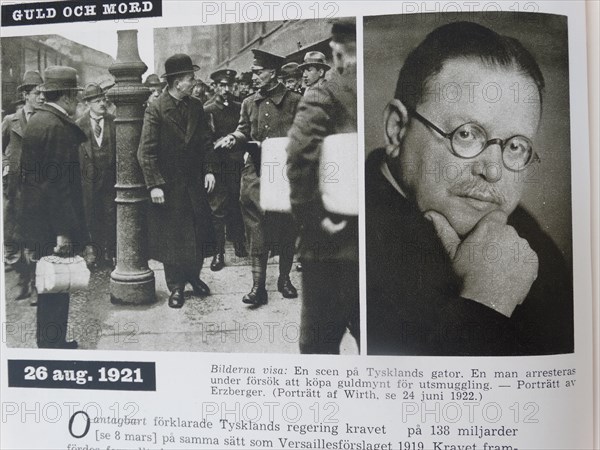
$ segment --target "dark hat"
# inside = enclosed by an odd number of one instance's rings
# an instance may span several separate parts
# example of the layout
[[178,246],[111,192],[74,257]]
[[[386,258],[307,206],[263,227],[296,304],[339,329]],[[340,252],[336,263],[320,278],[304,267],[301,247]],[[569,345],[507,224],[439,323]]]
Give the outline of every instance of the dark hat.
[[299,70],[303,70],[308,67],[313,66],[317,67],[326,71],[332,67],[325,63],[326,59],[325,55],[323,53],[316,51],[308,51],[305,55],[303,64],[299,65],[298,68]]
[[238,80],[240,83],[251,84],[252,84],[253,75],[251,71],[246,71],[248,72],[241,72],[239,76],[238,75]]
[[229,84],[233,83],[237,74],[238,73],[234,70],[230,69],[222,69],[212,73],[210,76],[211,79],[217,83],[218,83],[223,80],[224,80]]
[[40,86],[40,90],[43,92],[59,91],[66,90],[80,90],[84,89],[77,85],[77,72],[74,68],[66,66],[50,66],[45,69],[44,74],[45,83]]
[[299,68],[299,63],[291,62],[284,65],[280,68],[280,74],[283,79],[291,79],[289,78],[300,79],[302,76],[302,72]]
[[343,18],[337,18],[331,20],[332,26],[331,32],[332,36],[332,41],[340,43],[355,42],[356,40],[356,21],[354,17],[347,17]]
[[92,100],[99,97],[103,97],[105,95],[105,91],[101,88],[99,84],[95,83],[90,83],[86,85],[81,97],[81,100],[86,101]]
[[168,58],[165,62],[165,72],[160,78],[164,78],[169,76],[183,74],[193,72],[200,70],[199,66],[192,64],[192,61],[189,55],[183,54],[175,54]]
[[23,77],[22,84],[17,87],[17,92],[20,92],[30,87],[32,88],[39,85],[43,84],[43,80],[38,71],[32,70],[28,70],[30,71],[26,71]]
[[254,57],[253,64],[250,70],[273,69],[279,69],[283,64],[285,58],[280,56],[257,49],[252,49]]
[[163,89],[166,84],[166,82],[160,80],[158,76],[159,75],[152,73],[154,74],[149,74],[144,82],[144,85],[149,88],[159,88]]

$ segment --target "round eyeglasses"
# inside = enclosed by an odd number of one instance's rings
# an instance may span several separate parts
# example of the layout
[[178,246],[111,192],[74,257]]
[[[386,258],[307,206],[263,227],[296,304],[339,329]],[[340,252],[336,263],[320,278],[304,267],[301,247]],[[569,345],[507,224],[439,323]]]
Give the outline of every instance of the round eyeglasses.
[[485,129],[473,122],[466,123],[461,125],[449,133],[444,131],[414,110],[410,110],[410,114],[426,126],[432,129],[445,138],[450,140],[452,153],[456,156],[466,159],[474,158],[484,151],[488,146],[497,144],[501,147],[503,163],[507,169],[514,171],[520,171],[524,169],[532,162],[542,162],[539,156],[533,149],[532,142],[527,138],[523,136],[517,135],[504,140],[498,138],[488,139]]

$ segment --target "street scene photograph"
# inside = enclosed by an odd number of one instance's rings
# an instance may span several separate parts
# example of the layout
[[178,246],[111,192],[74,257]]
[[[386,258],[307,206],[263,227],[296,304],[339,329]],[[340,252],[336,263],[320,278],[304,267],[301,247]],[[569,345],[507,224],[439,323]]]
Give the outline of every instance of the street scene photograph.
[[356,19],[340,18],[332,20],[297,20],[126,30],[86,35],[73,33],[2,38],[2,116],[3,256],[7,347],[29,348],[321,354],[359,354],[360,342],[358,250],[358,169],[356,91]]

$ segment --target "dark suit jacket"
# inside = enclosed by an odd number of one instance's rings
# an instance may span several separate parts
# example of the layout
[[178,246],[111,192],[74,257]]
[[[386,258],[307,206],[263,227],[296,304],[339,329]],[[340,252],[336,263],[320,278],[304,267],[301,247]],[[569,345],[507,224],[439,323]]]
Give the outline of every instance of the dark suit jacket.
[[[436,233],[432,223],[426,220],[416,206],[395,190],[379,170],[386,154],[382,148],[369,155],[366,168],[366,240],[368,353],[390,355],[526,355],[569,353],[574,351],[572,269],[566,265],[563,255],[530,214],[519,206],[509,218],[509,222],[537,254],[539,259],[538,278],[533,284],[528,295],[509,318],[479,303],[459,296],[460,286],[449,259]],[[525,252],[518,257],[528,257]]]
[[149,216],[149,231],[150,257],[166,263],[175,264],[196,264],[201,257],[206,242],[212,242],[212,224],[204,183],[205,173],[213,173],[217,162],[214,155],[211,132],[203,111],[202,103],[197,99],[188,96],[188,118],[186,122],[181,116],[174,98],[165,90],[159,97],[146,108],[141,138],[137,155],[148,190],[157,187],[163,188],[165,195],[165,205],[157,205],[150,203]]
[[49,105],[42,105],[31,118],[24,133],[21,160],[22,173],[21,186],[21,195],[17,207],[17,217],[20,234],[29,248],[38,250],[38,254],[50,254],[56,243],[56,235],[67,235],[77,244],[84,245],[89,239],[84,217],[78,150],[79,146],[86,138],[82,130],[66,115]]

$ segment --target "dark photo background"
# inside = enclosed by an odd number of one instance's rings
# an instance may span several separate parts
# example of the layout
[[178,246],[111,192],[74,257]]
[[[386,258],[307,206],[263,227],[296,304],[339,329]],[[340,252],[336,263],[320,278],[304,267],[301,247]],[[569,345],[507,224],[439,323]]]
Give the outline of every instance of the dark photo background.
[[[542,161],[528,178],[531,182],[521,202],[524,207],[531,212],[563,252],[568,263],[572,263],[571,184],[571,163],[569,103],[569,73],[567,17],[544,14],[512,13],[431,13],[403,15],[364,17],[364,85],[365,147],[367,155],[373,149],[384,146],[383,117],[384,108],[393,95],[399,71],[408,53],[425,38],[427,34],[439,26],[456,21],[470,21],[479,23],[499,33],[519,39],[535,57],[543,73],[546,84],[541,125],[534,145]],[[573,149],[573,156],[588,154],[588,148]],[[521,91],[520,95],[526,95],[530,91]],[[503,94],[514,95],[513,91]]]

